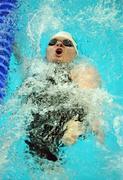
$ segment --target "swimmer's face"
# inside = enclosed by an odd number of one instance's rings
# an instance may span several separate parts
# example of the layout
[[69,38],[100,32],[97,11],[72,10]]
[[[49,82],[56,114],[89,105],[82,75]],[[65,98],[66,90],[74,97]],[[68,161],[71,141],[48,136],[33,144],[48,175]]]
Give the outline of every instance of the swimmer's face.
[[75,57],[76,56],[76,52],[75,48],[73,44],[70,40],[63,37],[59,37],[51,39],[47,48],[46,55],[46,57],[49,62],[64,63],[68,63],[72,61]]

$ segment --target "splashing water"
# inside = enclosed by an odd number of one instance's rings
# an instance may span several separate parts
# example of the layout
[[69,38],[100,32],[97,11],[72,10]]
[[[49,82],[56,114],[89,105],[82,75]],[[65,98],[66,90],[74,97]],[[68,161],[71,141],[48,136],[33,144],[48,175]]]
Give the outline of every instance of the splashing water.
[[[32,120],[32,116],[31,111],[37,111],[37,106],[30,101],[26,101],[27,96],[34,91],[40,93],[45,86],[46,74],[49,66],[35,59],[31,60],[32,65],[30,69],[29,78],[24,82],[32,82],[32,86],[26,89],[26,86],[22,86],[6,104],[0,108],[1,123],[0,142],[1,147],[0,154],[0,173],[2,178],[15,179],[14,175],[19,174],[22,179],[33,177],[35,180],[39,177],[46,179],[51,178],[65,178],[69,179],[82,178],[86,179],[98,177],[107,180],[110,174],[111,179],[122,179],[123,176],[122,171],[122,150],[123,143],[122,134],[122,117],[123,107],[116,102],[123,101],[118,91],[119,99],[117,96],[111,96],[116,92],[112,85],[116,81],[120,83],[122,76],[122,71],[118,68],[122,66],[122,45],[121,43],[123,30],[121,9],[119,9],[119,4],[115,1],[98,1],[97,3],[81,5],[83,3],[80,3],[80,7],[76,7],[76,2],[69,0],[65,3],[52,0],[38,2],[36,10],[30,11],[26,3],[23,3],[22,9],[26,10],[28,16],[27,21],[23,18],[22,13],[20,18],[21,20],[22,32],[18,33],[17,37],[20,45],[22,45],[22,53],[26,54],[27,56],[34,53],[34,57],[39,57],[41,49],[44,53],[44,44],[48,42],[49,36],[60,30],[65,30],[71,32],[75,37],[78,44],[80,55],[89,56],[89,60],[99,69],[103,78],[104,88],[88,91],[76,89],[72,83],[71,87],[66,85],[62,86],[59,84],[57,88],[48,89],[50,94],[54,94],[59,91],[70,93],[68,106],[75,102],[88,107],[89,112],[86,118],[91,121],[96,118],[102,120],[102,125],[105,130],[105,149],[93,140],[94,136],[90,135],[85,141],[80,140],[73,146],[63,148],[64,152],[64,158],[65,162],[62,166],[59,162],[55,166],[52,162],[51,164],[46,161],[43,162],[45,167],[43,168],[47,171],[42,172],[38,163],[26,152],[28,148],[25,143],[25,139],[27,135],[26,129]],[[41,108],[41,113],[44,113],[49,109]],[[27,49],[31,43],[31,54]],[[31,76],[33,74],[38,74],[37,79]],[[10,77],[10,81],[9,83],[13,85]],[[53,64],[50,69],[50,70],[54,68]],[[43,41],[44,36],[46,36],[45,41]],[[104,89],[108,89],[110,93],[109,93]],[[82,169],[79,173],[78,169]],[[80,62],[84,62],[81,59]],[[39,45],[41,42],[41,47]]]
[[[41,37],[43,32],[47,31],[49,29],[49,25],[50,23],[50,28],[57,29],[63,29],[62,24],[59,20],[59,19],[55,17],[55,14],[56,12],[52,10],[53,9],[48,6],[50,5],[47,5],[43,6],[43,8],[40,8],[40,10],[34,14],[30,21],[29,21],[27,29],[27,34],[31,40],[33,45],[35,46],[35,44],[37,49],[36,53],[39,54],[40,54],[40,37]],[[36,24],[38,28],[35,33],[35,24]]]

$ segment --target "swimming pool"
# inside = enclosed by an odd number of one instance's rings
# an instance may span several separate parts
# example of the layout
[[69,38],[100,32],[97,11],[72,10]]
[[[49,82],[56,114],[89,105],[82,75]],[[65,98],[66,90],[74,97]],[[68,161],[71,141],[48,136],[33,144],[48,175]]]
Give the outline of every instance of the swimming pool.
[[[18,11],[18,31],[16,35],[16,39],[20,46],[23,55],[34,59],[41,54],[45,57],[45,48],[51,35],[60,30],[64,30],[72,33],[78,44],[78,48],[80,56],[89,58],[89,61],[96,66],[99,71],[102,78],[102,88],[112,95],[110,101],[113,101],[110,107],[107,102],[105,109],[105,117],[107,124],[105,135],[105,147],[102,146],[96,143],[95,137],[90,135],[86,140],[82,141],[80,140],[73,146],[64,148],[65,154],[63,166],[58,167],[53,171],[41,171],[39,166],[30,155],[25,154],[26,146],[24,142],[24,134],[22,126],[23,122],[18,122],[17,117],[13,119],[9,117],[14,116],[15,111],[9,112],[6,111],[1,121],[1,146],[0,175],[1,179],[50,179],[48,178],[57,179],[83,179],[87,180],[91,179],[110,180],[117,180],[123,179],[123,166],[122,168],[123,160],[122,156],[123,154],[123,130],[122,121],[123,117],[122,104],[123,93],[122,90],[123,86],[122,61],[123,57],[122,53],[123,47],[123,16],[122,11],[123,9],[122,2],[117,0],[112,1],[110,0],[98,0],[93,1],[89,0],[86,1],[78,0],[78,5],[75,0],[70,0],[66,1],[60,0],[41,0],[37,3],[33,0],[26,2],[21,1]],[[11,98],[11,96],[21,84],[23,79],[23,71],[22,64],[18,64],[13,54],[11,60],[7,91],[6,101]],[[17,104],[16,110],[20,106]],[[15,101],[11,102],[12,104],[16,103]],[[37,47],[41,46],[41,50]]]

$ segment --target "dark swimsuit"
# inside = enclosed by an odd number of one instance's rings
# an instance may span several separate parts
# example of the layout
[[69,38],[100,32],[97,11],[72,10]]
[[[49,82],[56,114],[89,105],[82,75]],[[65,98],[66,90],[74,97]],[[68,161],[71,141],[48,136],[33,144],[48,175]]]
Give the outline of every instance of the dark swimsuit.
[[58,82],[59,80],[61,84],[62,83],[72,83],[70,78],[69,77],[70,69],[72,69],[68,66],[64,66],[58,65],[54,70],[54,74],[53,76],[49,76],[46,78],[47,84],[45,88],[39,93],[34,92],[29,96],[29,100],[31,98],[33,103],[37,105],[38,106],[48,107],[53,106],[57,108],[47,111],[43,114],[32,112],[33,119],[27,129],[28,134],[28,138],[26,141],[29,147],[30,152],[33,154],[37,155],[42,158],[45,158],[52,161],[57,161],[59,158],[58,154],[59,150],[60,147],[63,146],[61,140],[65,132],[64,126],[66,122],[67,122],[75,116],[78,115],[78,121],[83,122],[86,115],[84,111],[83,106],[78,105],[75,101],[75,104],[71,107],[65,107],[64,104],[69,98],[69,96],[68,92],[64,93],[60,93],[58,90],[58,92],[51,95],[48,94],[47,90],[50,86],[54,87],[58,85],[56,78],[60,71],[62,75],[61,80],[59,76]]

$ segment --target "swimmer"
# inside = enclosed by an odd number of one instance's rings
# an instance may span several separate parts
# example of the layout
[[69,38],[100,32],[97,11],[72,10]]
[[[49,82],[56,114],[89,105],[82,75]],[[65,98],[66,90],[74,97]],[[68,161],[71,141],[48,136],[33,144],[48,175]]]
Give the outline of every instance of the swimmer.
[[[49,42],[47,49],[46,58],[49,62],[62,63],[69,63],[73,61],[77,55],[77,45],[71,34],[70,34],[66,32],[59,32],[53,36]],[[100,77],[98,73],[95,68],[91,66],[87,66],[86,68],[81,65],[77,65],[71,71],[70,73],[70,77],[78,86],[79,87],[83,89],[90,89],[99,88],[101,83],[100,82]],[[64,126],[67,126],[67,130],[63,136],[63,142],[65,145],[69,145],[75,143],[77,139],[84,131],[83,127],[81,127],[81,123],[75,119],[73,118]],[[100,129],[100,124],[98,120],[95,120],[93,124],[92,125],[92,130],[96,133],[98,141],[99,140],[102,144],[103,140],[103,133]]]
[[[77,104],[75,104],[73,109],[69,110],[62,107],[62,110],[59,109],[54,111],[53,112],[49,111],[46,116],[41,116],[40,113],[35,114],[33,111],[32,115],[34,119],[31,123],[29,127],[29,137],[30,141],[26,141],[32,151],[36,151],[39,156],[47,158],[49,160],[55,161],[58,159],[56,154],[57,154],[56,149],[59,149],[56,147],[59,143],[59,142],[65,145],[71,145],[75,143],[78,138],[82,135],[84,136],[86,132],[86,126],[88,125],[83,125],[84,117],[86,116],[86,112],[84,112],[83,107],[79,107],[79,110]],[[55,73],[53,77],[49,77],[46,79],[50,85],[55,87],[58,83],[57,81],[60,81],[62,85],[67,82],[68,83],[74,82],[78,88],[83,89],[95,89],[100,87],[100,77],[98,73],[95,68],[90,65],[84,67],[82,64],[71,66],[66,66],[73,62],[76,57],[78,53],[77,49],[77,45],[70,33],[64,32],[60,32],[51,37],[48,46],[46,50],[46,60],[48,63],[52,63],[56,65]],[[45,89],[44,93],[35,96],[33,92],[29,97],[33,103],[43,107],[43,102],[45,103],[47,102],[52,105],[54,100],[54,105],[56,105],[60,96],[61,96],[60,101],[66,100],[67,102],[68,97],[64,95],[59,94],[59,92],[52,98],[48,96]],[[91,130],[96,134],[98,140],[103,143],[104,136],[101,127],[100,121],[94,118],[94,121],[89,125]],[[63,72],[63,77],[56,78],[59,72]],[[57,126],[53,125],[52,116],[57,122]],[[21,57],[17,52],[15,47],[15,52],[16,56]],[[49,143],[54,144],[56,143],[56,146],[50,147]],[[33,127],[41,127],[37,130]],[[67,72],[67,77],[65,76]],[[50,126],[48,123],[49,120]],[[40,137],[38,136],[40,133]]]

